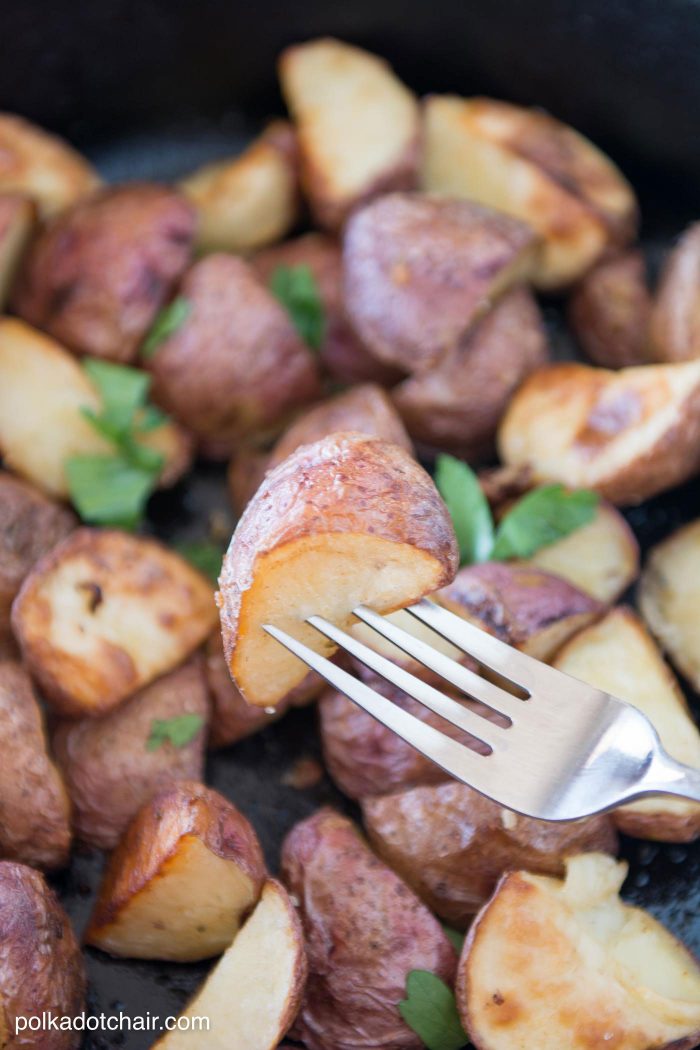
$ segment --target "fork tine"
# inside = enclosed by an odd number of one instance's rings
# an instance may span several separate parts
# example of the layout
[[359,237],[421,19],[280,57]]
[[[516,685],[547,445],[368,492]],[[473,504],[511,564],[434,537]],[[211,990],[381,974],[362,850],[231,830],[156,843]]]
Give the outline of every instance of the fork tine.
[[320,616],[310,616],[307,622],[348,652],[354,657],[432,711],[493,749],[499,744],[499,735],[509,728],[496,725],[452,698],[447,696]]

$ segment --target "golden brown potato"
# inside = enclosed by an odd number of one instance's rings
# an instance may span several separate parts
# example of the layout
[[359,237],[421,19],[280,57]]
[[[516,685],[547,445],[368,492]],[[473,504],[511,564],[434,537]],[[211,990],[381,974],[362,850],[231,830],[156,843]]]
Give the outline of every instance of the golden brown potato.
[[316,651],[330,656],[336,646],[304,621],[314,613],[346,628],[352,621],[352,610],[360,603],[384,613],[409,604],[447,583],[457,570],[458,554],[453,527],[446,508],[427,473],[401,447],[365,435],[340,433],[302,447],[268,475],[238,524],[222,566],[219,600],[225,651],[233,679],[249,704],[274,707],[306,674],[305,665],[264,631],[262,624],[272,624],[305,642]]
[[645,364],[652,360],[649,333],[651,298],[647,282],[645,262],[641,251],[635,250],[603,261],[586,274],[575,287],[569,300],[568,317],[575,336],[587,357],[596,364],[609,369]]
[[27,577],[14,603],[12,625],[27,666],[56,712],[71,717],[102,715],[161,675],[177,666],[207,638],[217,618],[209,581],[179,556],[154,540],[115,531],[80,528],[44,557]]
[[648,365],[614,372],[574,363],[557,364],[534,373],[515,394],[499,428],[498,443],[501,458],[508,466],[530,466],[535,482],[561,482],[571,488],[592,488],[617,505],[636,504],[691,477],[700,467],[700,361],[675,365]]
[[143,183],[105,189],[53,219],[29,248],[11,300],[15,312],[74,351],[128,363],[134,359],[157,314],[188,263],[195,229],[195,214],[184,198],[165,186]]
[[679,670],[686,676],[696,690],[700,688],[700,583],[700,520],[696,520],[677,531],[653,549],[650,554],[640,582],[639,605],[647,624]]
[[628,866],[598,853],[571,858],[564,881],[517,870],[504,876],[495,893],[472,926],[459,963],[456,992],[462,1022],[476,1050],[522,1050],[523,1046],[546,1050],[587,1050],[594,1047],[613,1046],[618,1050],[693,1050],[700,1038],[700,971],[694,958],[665,928],[647,913],[622,902],[617,896]]
[[422,184],[427,190],[451,194],[485,204],[527,222],[542,239],[542,248],[533,276],[538,287],[546,289],[562,287],[582,276],[610,247],[621,247],[633,240],[637,228],[638,210],[634,192],[615,165],[587,139],[541,110],[528,109],[492,99],[434,96],[426,100],[424,114],[425,142]]
[[[204,774],[205,744],[207,736],[208,702],[201,660],[196,657],[176,670],[162,676],[104,717],[58,722],[52,737],[53,749],[71,799],[73,827],[77,837],[90,845],[107,850],[114,848],[139,809],[154,793],[168,788],[178,780],[201,780]],[[152,750],[148,745],[155,726],[185,715],[194,715],[202,721],[188,742],[178,747],[168,739]]]
[[4,311],[18,270],[36,223],[36,209],[31,199],[19,194],[0,194],[0,311]]
[[264,857],[253,827],[236,807],[219,793],[195,781],[183,781],[155,794],[138,812],[108,864],[85,937],[86,942],[114,956],[187,962],[204,959],[224,952],[237,933],[243,917],[256,906],[266,876]]
[[[643,712],[655,727],[663,745],[671,756],[693,767],[700,768],[700,736],[677,682],[639,618],[628,608],[617,608],[608,613],[606,617],[571,640],[557,656],[554,666],[578,679],[628,702]],[[653,796],[624,806],[614,811],[614,818],[620,830],[627,834],[660,841],[679,842],[692,841],[700,835],[700,803],[667,796]]]
[[547,341],[539,309],[531,293],[523,287],[509,291],[460,343],[452,349],[431,370],[407,378],[392,391],[392,397],[411,436],[422,445],[449,452],[471,461],[493,457],[498,424],[515,390],[532,371],[548,362]]
[[21,193],[32,197],[36,202],[43,218],[63,210],[93,191],[101,182],[90,164],[64,141],[14,114],[0,112],[0,193]]
[[4,471],[0,471],[0,635],[10,629],[10,613],[12,602],[23,580],[39,558],[46,553],[75,528],[76,520],[73,514],[66,508],[49,500],[31,486]]
[[326,807],[295,826],[285,840],[282,852],[282,877],[297,900],[306,938],[309,972],[306,995],[292,1033],[310,1050],[336,1050],[340,1047],[371,1047],[376,1050],[420,1050],[424,1043],[402,1020],[396,1006],[405,997],[406,977],[414,969],[426,969],[451,982],[455,963],[453,950],[439,923],[406,884],[370,852],[351,821]]
[[396,77],[386,62],[372,54],[337,40],[326,38],[287,48],[278,63],[282,91],[296,125],[300,152],[301,178],[315,218],[320,226],[338,230],[352,209],[360,203],[389,190],[412,188],[416,183],[419,145],[419,110],[415,97]]
[[234,454],[229,463],[227,474],[228,491],[231,503],[237,517],[241,516],[248,503],[257,491],[267,471],[269,453],[258,449],[242,445]]
[[540,660],[548,661],[565,641],[592,622],[602,611],[601,603],[565,580],[530,565],[511,563],[489,562],[462,567],[452,582],[434,596],[440,604],[505,642]]
[[210,163],[198,169],[180,181],[179,188],[195,208],[198,216],[196,243],[201,252],[221,251],[244,253],[256,250],[285,236],[296,220],[299,206],[295,139],[293,129],[284,121],[275,121],[240,155]]
[[46,1011],[58,1017],[75,1017],[85,1010],[86,977],[83,959],[69,920],[58,900],[40,873],[26,866],[8,861],[0,861],[0,931],[2,947],[0,954],[0,1039],[3,1050],[77,1050],[82,1041],[81,1032],[47,1028],[31,1031],[23,1022]]
[[614,825],[608,814],[570,823],[550,823],[516,815],[463,784],[451,780],[362,801],[365,828],[373,848],[412,888],[433,912],[455,928],[466,929],[474,915],[491,895],[499,879],[506,871],[520,869],[542,874],[564,875],[564,858],[575,854],[593,851],[617,853],[617,837]]
[[675,362],[700,358],[700,223],[695,223],[688,228],[667,258],[662,271],[651,314],[651,340],[656,360]]
[[42,714],[29,678],[20,664],[7,660],[0,660],[0,792],[0,856],[42,868],[62,867],[67,861],[71,842],[69,798],[59,772],[49,756]]
[[530,564],[566,580],[604,604],[611,604],[622,595],[635,580],[639,572],[639,545],[633,532],[620,512],[604,501],[600,501],[592,520],[564,538],[540,549],[526,561]]
[[236,1050],[274,1050],[291,1025],[298,1011],[306,985],[307,969],[302,930],[295,907],[285,889],[276,880],[267,880],[257,906],[181,1017],[209,1018],[208,1030],[174,1028],[156,1043],[157,1050]]
[[279,430],[294,409],[315,397],[319,391],[317,368],[311,352],[299,337],[286,310],[259,281],[251,267],[241,259],[217,253],[198,261],[187,273],[178,293],[189,303],[189,314],[177,330],[158,346],[146,363],[153,377],[152,398],[194,433],[206,452],[224,459],[242,438],[261,440]]
[[532,475],[530,469],[526,467],[501,466],[481,468],[478,472],[478,478],[480,486],[497,520],[512,506],[513,502],[527,493],[532,487]]
[[471,202],[420,193],[396,193],[380,198],[351,216],[344,239],[345,302],[350,320],[362,340],[377,358],[410,373],[428,370],[448,352],[459,346],[474,321],[488,310],[493,299],[530,276],[537,243],[533,232],[521,222]]
[[[74,357],[51,339],[16,318],[0,318],[0,452],[6,465],[26,478],[48,495],[61,498],[70,496],[64,463],[73,455],[107,454],[114,451],[113,446],[84,418],[83,409],[99,412],[102,400],[86,373]],[[141,436],[139,441],[163,455],[164,463],[160,479],[160,486],[172,485],[188,469],[192,459],[191,440],[179,427],[168,421]]]

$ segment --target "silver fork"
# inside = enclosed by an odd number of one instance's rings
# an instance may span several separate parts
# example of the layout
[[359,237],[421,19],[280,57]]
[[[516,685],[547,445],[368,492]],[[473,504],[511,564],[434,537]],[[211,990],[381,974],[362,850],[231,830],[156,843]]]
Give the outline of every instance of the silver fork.
[[431,710],[487,746],[481,754],[416,718],[335,664],[271,624],[264,629],[344,695],[454,777],[506,807],[524,815],[550,821],[576,820],[652,794],[670,794],[700,802],[700,771],[677,762],[664,751],[652,723],[635,707],[531,658],[425,598],[405,611],[516,688],[521,696],[453,660],[370,609],[360,605],[353,613],[359,620],[459,690],[502,716],[496,724],[433,687],[320,616],[310,616],[307,622],[355,658]]

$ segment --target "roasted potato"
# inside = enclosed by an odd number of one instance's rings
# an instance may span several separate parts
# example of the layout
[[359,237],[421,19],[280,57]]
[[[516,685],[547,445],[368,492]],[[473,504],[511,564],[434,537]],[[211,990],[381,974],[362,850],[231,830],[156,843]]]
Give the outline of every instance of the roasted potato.
[[547,341],[539,309],[532,295],[524,287],[509,291],[460,343],[452,349],[430,370],[407,378],[392,391],[392,398],[410,434],[420,445],[449,452],[471,461],[493,457],[498,424],[515,390],[532,371],[548,362]]
[[[618,608],[571,640],[557,656],[553,666],[631,704],[643,712],[655,727],[663,745],[671,756],[688,765],[700,768],[700,736],[678,684],[640,620],[630,609]],[[665,795],[646,798],[614,810],[614,818],[620,830],[627,834],[660,841],[677,842],[692,841],[700,835],[700,804]]]
[[695,223],[688,228],[668,257],[662,271],[651,313],[651,340],[656,358],[663,361],[674,362],[700,358],[700,223]]
[[700,1038],[700,969],[691,954],[652,916],[619,900],[618,893],[628,867],[603,855],[591,854],[570,859],[564,881],[521,871],[507,873],[472,926],[460,958],[455,992],[462,1021],[476,1050],[522,1050],[523,1046],[546,1050],[587,1050],[592,1047],[613,1046],[618,1050],[693,1050]]
[[586,355],[594,363],[605,368],[617,368],[645,364],[652,360],[649,332],[652,300],[647,282],[645,261],[641,251],[635,250],[602,261],[584,276],[573,290],[568,307],[569,322],[577,340]]
[[559,288],[579,278],[610,248],[621,248],[635,238],[639,213],[634,193],[616,166],[587,139],[541,110],[529,109],[490,99],[435,96],[426,100],[424,114],[425,141],[422,184],[425,189],[455,195],[485,204],[527,222],[542,239],[542,248],[533,274],[536,285],[544,289]]
[[242,445],[231,458],[227,472],[227,483],[230,500],[237,517],[241,516],[245,508],[260,486],[267,472],[269,453],[246,445]]
[[189,313],[182,324],[150,355],[146,363],[153,377],[152,398],[195,434],[206,453],[225,458],[240,439],[261,439],[279,430],[294,409],[315,397],[319,390],[317,367],[311,352],[299,337],[286,310],[259,281],[251,267],[244,260],[223,254],[215,254],[198,261],[186,274],[178,293],[189,303]]
[[100,181],[92,166],[63,140],[47,132],[19,116],[0,112],[0,193],[21,193],[35,200],[44,218],[63,210],[96,189]]
[[515,394],[499,428],[498,443],[501,458],[508,466],[530,466],[535,481],[563,483],[574,488],[592,488],[617,505],[636,504],[689,478],[700,468],[700,361],[682,364],[645,366],[614,372],[574,363],[557,364],[534,373]]
[[77,204],[51,221],[33,242],[24,260],[11,302],[17,314],[76,352],[128,363],[135,359],[141,343],[189,261],[195,228],[195,214],[184,198],[165,186],[142,183],[106,189]]
[[[73,455],[105,454],[115,450],[85,418],[82,410],[87,408],[99,413],[101,397],[75,358],[51,339],[15,318],[0,318],[0,453],[6,466],[26,478],[49,496],[67,498],[69,494],[65,463]],[[168,421],[139,437],[140,441],[164,455],[164,464],[160,479],[160,486],[171,485],[188,469],[192,459],[191,441],[180,428]]]
[[0,194],[0,311],[4,311],[8,299],[22,258],[34,229],[36,218],[35,206],[30,198],[17,194]]
[[401,1020],[397,1004],[405,997],[406,977],[413,969],[425,969],[450,982],[455,966],[454,951],[436,919],[398,876],[373,855],[349,820],[330,809],[322,809],[293,828],[282,845],[282,877],[298,903],[307,945],[309,977],[305,998],[291,1034],[311,1050],[337,1050],[341,1047],[370,1047],[376,1050],[420,1050],[423,1041]]
[[558,824],[518,816],[463,784],[451,780],[362,801],[365,828],[373,848],[412,888],[434,913],[455,928],[466,929],[474,915],[491,895],[504,872],[521,868],[533,873],[564,875],[564,858],[575,854],[593,851],[616,853],[617,839],[614,824],[608,815],[593,817],[572,823]]
[[334,230],[339,229],[352,209],[360,203],[389,190],[411,188],[416,184],[419,144],[419,109],[415,97],[395,76],[386,62],[370,53],[337,40],[326,38],[287,48],[281,55],[279,69],[282,91],[296,125],[300,154],[301,178],[315,218],[321,226]]
[[75,1017],[85,1010],[86,977],[83,959],[69,920],[58,900],[40,873],[24,865],[8,861],[0,861],[0,1031],[0,1044],[4,1050],[77,1050],[82,1041],[81,1032],[44,1026],[39,1030],[31,1030],[22,1023],[45,1012],[58,1017]]
[[209,581],[179,556],[154,540],[115,531],[80,528],[43,558],[26,578],[13,606],[12,625],[28,669],[57,713],[71,717],[102,715],[162,674],[173,669],[204,641],[214,626],[216,614]]
[[285,889],[276,880],[266,880],[259,903],[181,1017],[204,1017],[209,1019],[208,1031],[174,1028],[156,1043],[157,1050],[249,1050],[274,1050],[293,1022],[304,994],[307,972],[303,935],[295,907]]
[[0,856],[42,868],[62,867],[67,861],[71,842],[69,797],[60,775],[49,755],[41,710],[33,691],[30,679],[20,664],[9,660],[0,660],[0,751],[2,758],[0,765]]
[[263,854],[253,827],[232,803],[215,791],[195,781],[183,781],[155,794],[138,812],[108,864],[85,937],[86,942],[114,956],[187,962],[222,954],[238,932],[242,918],[253,909],[261,893],[266,874]]
[[33,487],[4,471],[0,471],[0,635],[10,630],[10,613],[12,602],[23,580],[39,558],[46,553],[73,530],[77,523],[73,514],[64,507],[49,500]]
[[[107,850],[115,848],[139,808],[156,792],[167,789],[179,780],[200,780],[204,777],[205,746],[209,706],[200,658],[194,658],[176,670],[164,675],[103,717],[60,722],[53,731],[52,746],[72,802],[73,827],[77,837],[87,844]],[[184,715],[193,715],[201,719],[201,726],[186,743],[177,746],[168,739],[152,749],[148,746],[155,726]]]
[[321,365],[331,380],[344,384],[372,382],[387,386],[397,381],[400,376],[398,371],[380,361],[368,351],[351,326],[344,305],[341,248],[336,240],[321,233],[312,232],[260,252],[253,258],[253,264],[264,282],[268,285],[277,268],[307,266],[312,273],[323,307],[324,331],[319,354]]
[[245,254],[284,237],[296,220],[299,207],[295,135],[291,127],[284,121],[274,121],[241,155],[216,161],[196,170],[179,182],[179,189],[196,209],[198,219],[196,245],[201,252],[222,251]]
[[433,367],[447,352],[459,346],[473,323],[489,309],[492,299],[530,277],[537,241],[531,230],[517,220],[471,202],[418,193],[395,193],[381,198],[356,212],[348,223],[344,241],[344,284],[347,313],[358,335],[377,358],[408,373],[421,372]]
[[686,676],[696,690],[700,689],[700,622],[698,615],[700,596],[700,520],[696,520],[677,531],[654,548],[650,554],[641,579],[638,598],[641,611],[648,625],[680,671]]
[[329,656],[336,647],[304,620],[313,613],[346,627],[352,622],[352,610],[360,603],[385,613],[408,604],[446,584],[457,570],[458,554],[454,531],[445,506],[426,472],[399,446],[365,435],[339,433],[300,448],[267,476],[237,526],[221,570],[219,600],[225,652],[233,679],[249,704],[273,707],[306,676],[305,665],[263,630],[263,623],[288,631],[317,651]]

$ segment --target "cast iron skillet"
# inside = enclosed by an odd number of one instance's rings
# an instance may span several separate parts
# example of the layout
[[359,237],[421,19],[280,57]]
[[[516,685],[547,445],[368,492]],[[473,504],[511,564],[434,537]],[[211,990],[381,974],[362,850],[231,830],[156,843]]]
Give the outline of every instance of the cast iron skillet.
[[[0,108],[20,112],[70,137],[92,157],[107,178],[171,178],[204,160],[236,151],[266,115],[281,111],[274,78],[275,55],[285,44],[317,34],[334,34],[384,54],[416,91],[482,92],[546,107],[598,141],[624,167],[642,198],[645,243],[653,266],[660,248],[699,212],[691,188],[700,177],[700,7],[695,0],[456,0],[355,0],[342,4],[312,0],[298,5],[262,0],[248,6],[229,0],[98,0],[78,5],[72,0],[3,0]],[[326,778],[310,790],[295,790],[283,782],[298,758],[320,755],[313,712],[294,711],[259,735],[208,758],[207,781],[233,800],[254,823],[274,872],[283,835],[296,821],[328,802],[354,812]],[[700,846],[663,846],[627,839],[622,849],[631,866],[624,896],[655,913],[694,950],[700,953]],[[204,977],[208,965],[119,962],[88,949],[89,1006],[95,1013],[121,1010],[128,1015],[176,1014]],[[206,535],[210,514],[229,514],[222,469],[202,465],[176,492],[154,498],[148,527],[167,541]],[[627,514],[645,550],[686,520],[700,516],[700,488],[694,481]],[[82,851],[54,882],[78,930],[82,932],[103,864],[100,854]],[[85,1050],[113,1047],[144,1050],[156,1040],[152,1032],[87,1035]],[[569,353],[556,302],[546,307],[558,353]]]

